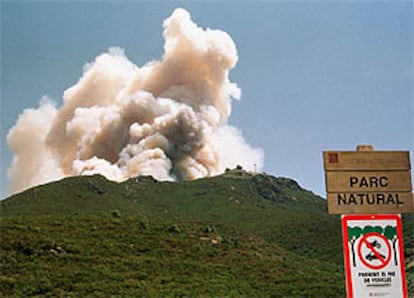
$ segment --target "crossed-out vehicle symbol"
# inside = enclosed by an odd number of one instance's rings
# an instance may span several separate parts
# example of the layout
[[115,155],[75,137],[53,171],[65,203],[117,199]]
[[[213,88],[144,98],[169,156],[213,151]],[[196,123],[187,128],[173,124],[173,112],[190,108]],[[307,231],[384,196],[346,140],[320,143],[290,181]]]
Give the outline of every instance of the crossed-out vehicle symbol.
[[[386,257],[378,252],[375,254],[371,251],[365,256],[365,260],[366,259],[370,261],[375,260],[373,259],[378,259],[378,255],[379,256],[383,259]],[[375,248],[381,248],[381,244],[376,240],[372,241],[374,242],[369,242],[370,245]]]

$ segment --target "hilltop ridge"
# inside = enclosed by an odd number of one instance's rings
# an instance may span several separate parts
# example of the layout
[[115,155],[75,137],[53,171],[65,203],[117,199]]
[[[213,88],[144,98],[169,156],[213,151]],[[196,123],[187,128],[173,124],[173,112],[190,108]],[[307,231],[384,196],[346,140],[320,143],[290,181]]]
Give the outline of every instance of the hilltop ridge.
[[[303,188],[293,179],[249,172],[236,168],[214,177],[178,182],[160,182],[149,176],[141,176],[119,183],[110,181],[100,175],[71,177],[32,188],[1,201],[1,254],[3,275],[0,279],[0,291],[7,296],[22,296],[51,295],[55,296],[114,295],[135,295],[153,297],[164,295],[175,297],[193,295],[238,297],[243,296],[305,296],[316,297],[345,295],[340,216],[328,215],[324,199]],[[412,221],[405,220],[404,233],[408,283],[411,293],[413,286],[413,242]],[[40,283],[37,276],[40,271],[44,275]],[[100,263],[116,265],[101,267]],[[78,280],[76,272],[84,277]],[[29,282],[22,283],[22,277]],[[38,269],[33,271],[33,263]]]
[[[316,202],[318,210],[323,210],[324,201],[320,197],[314,196],[312,192],[305,190],[294,180],[282,177],[277,178],[263,173],[251,173],[239,168],[228,170],[221,175],[189,181],[173,182],[156,180],[151,176],[140,176],[118,183],[111,181],[100,175],[67,177],[61,180],[34,187],[20,193],[11,196],[0,202],[0,206],[3,216],[15,215],[63,214],[67,212],[95,212],[102,211],[109,207],[117,206],[127,212],[134,212],[134,208],[130,204],[141,199],[150,198],[156,200],[181,200],[175,197],[184,193],[188,197],[194,196],[199,197],[210,197],[214,195],[231,197],[235,200],[243,200],[242,196],[250,196],[264,199],[279,203],[293,203],[298,199],[304,204],[312,205]],[[197,189],[204,191],[194,191]],[[42,205],[47,203],[47,207]],[[294,193],[299,194],[295,197]],[[92,204],[93,200],[96,204]]]

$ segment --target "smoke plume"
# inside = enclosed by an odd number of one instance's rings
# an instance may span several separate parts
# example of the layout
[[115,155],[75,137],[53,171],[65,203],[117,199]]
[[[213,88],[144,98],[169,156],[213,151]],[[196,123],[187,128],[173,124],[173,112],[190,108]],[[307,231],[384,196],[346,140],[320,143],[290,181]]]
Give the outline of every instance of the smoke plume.
[[62,105],[58,110],[46,97],[42,100],[38,109],[26,109],[20,116],[15,126],[9,131],[7,142],[14,155],[9,171],[9,191],[14,193],[35,185],[44,183],[67,176],[101,174],[114,181],[120,181],[140,175],[151,175],[158,180],[173,180],[194,179],[219,174],[226,168],[240,165],[249,170],[262,168],[263,151],[249,146],[238,129],[227,124],[230,115],[232,99],[240,99],[240,89],[228,79],[229,70],[236,65],[238,58],[235,44],[228,34],[219,30],[204,30],[193,23],[188,12],[178,8],[164,22],[164,53],[161,59],[139,67],[130,62],[121,48],[112,48],[85,66],[83,75],[76,84],[64,92]]

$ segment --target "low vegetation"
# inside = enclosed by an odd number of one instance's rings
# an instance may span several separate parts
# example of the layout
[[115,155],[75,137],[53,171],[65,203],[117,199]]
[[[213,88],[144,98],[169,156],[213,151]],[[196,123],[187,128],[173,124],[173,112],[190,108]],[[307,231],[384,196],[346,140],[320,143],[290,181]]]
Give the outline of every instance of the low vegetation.
[[65,296],[84,297],[90,295],[102,297],[115,296],[147,297],[158,296],[191,296],[232,297],[247,296],[251,297],[266,296],[329,296],[344,295],[342,269],[338,266],[298,256],[269,243],[254,235],[241,233],[232,229],[200,222],[185,222],[152,220],[147,218],[127,216],[70,215],[72,216],[48,216],[7,218],[2,223],[2,265],[4,274],[1,278],[2,293],[7,296]]
[[[101,176],[74,177],[34,188],[0,202],[1,212],[1,262],[0,291],[5,297],[25,296],[82,297],[86,296],[171,297],[194,296],[223,297],[344,297],[345,293],[340,218],[327,214],[325,200],[301,188],[295,181],[285,178],[277,178],[263,174],[253,175],[238,169],[213,178],[177,183],[156,181],[150,177],[139,177],[119,184],[108,181]],[[414,293],[414,245],[412,216],[404,219],[404,229],[407,277],[410,293]]]

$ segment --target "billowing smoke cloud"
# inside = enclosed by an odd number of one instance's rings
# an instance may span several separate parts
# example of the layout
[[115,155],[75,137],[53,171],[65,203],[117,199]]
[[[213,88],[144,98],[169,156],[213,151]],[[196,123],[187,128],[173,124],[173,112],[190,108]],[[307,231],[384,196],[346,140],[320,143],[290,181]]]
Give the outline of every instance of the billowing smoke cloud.
[[228,34],[219,30],[201,29],[192,22],[189,13],[182,9],[177,9],[164,22],[164,53],[160,61],[153,61],[141,67],[134,65],[125,55],[122,49],[112,47],[108,52],[97,57],[94,62],[86,65],[83,75],[78,82],[63,93],[63,105],[59,110],[45,98],[39,108],[25,110],[9,133],[7,141],[14,154],[13,162],[9,170],[9,192],[17,192],[29,187],[67,176],[101,174],[112,180],[120,181],[139,175],[150,175],[160,180],[194,179],[219,174],[227,167],[233,167],[238,164],[249,170],[260,169],[263,161],[263,152],[248,145],[237,128],[229,126],[226,122],[230,115],[232,99],[239,99],[241,93],[236,84],[230,82],[228,75],[230,69],[234,67],[238,59],[236,47]]

